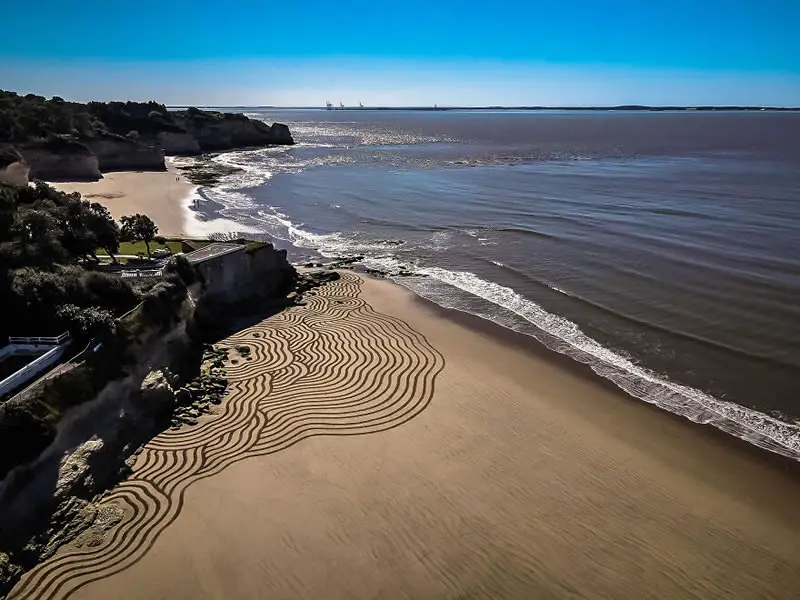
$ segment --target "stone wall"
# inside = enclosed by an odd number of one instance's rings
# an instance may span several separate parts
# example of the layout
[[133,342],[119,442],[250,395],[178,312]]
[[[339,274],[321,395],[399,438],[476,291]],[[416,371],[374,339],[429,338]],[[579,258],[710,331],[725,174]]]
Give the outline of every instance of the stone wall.
[[205,281],[205,294],[208,300],[215,302],[234,303],[262,296],[275,296],[286,290],[294,280],[296,272],[286,257],[286,250],[276,250],[270,243],[253,248],[240,250],[207,260],[196,265]]

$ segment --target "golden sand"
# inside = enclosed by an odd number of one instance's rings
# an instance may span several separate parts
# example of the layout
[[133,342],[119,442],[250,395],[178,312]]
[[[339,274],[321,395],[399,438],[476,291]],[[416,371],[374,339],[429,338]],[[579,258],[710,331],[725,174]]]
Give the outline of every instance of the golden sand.
[[189,212],[186,207],[192,192],[197,188],[178,173],[167,160],[168,170],[163,172],[106,172],[101,180],[94,182],[51,182],[51,186],[66,193],[79,192],[85,200],[102,204],[108,208],[114,218],[118,220],[121,216],[137,213],[148,214],[159,227],[159,234],[168,237],[177,237],[189,234],[186,221]]
[[109,494],[106,501],[125,508],[127,516],[98,546],[68,547],[26,575],[9,598],[96,600],[270,599],[481,598],[738,599],[797,599],[800,588],[800,481],[791,464],[771,460],[739,443],[658,411],[549,360],[440,316],[398,286],[345,273],[341,281],[325,287],[303,307],[294,307],[230,337],[222,346],[249,345],[251,360],[238,357],[229,365],[230,393],[217,412],[196,427],[165,432],[152,441],[139,458],[132,477]]

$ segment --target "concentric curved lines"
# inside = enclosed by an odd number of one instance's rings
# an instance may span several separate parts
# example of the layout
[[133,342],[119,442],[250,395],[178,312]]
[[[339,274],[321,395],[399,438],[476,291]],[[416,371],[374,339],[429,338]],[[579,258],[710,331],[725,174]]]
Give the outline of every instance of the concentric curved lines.
[[[187,488],[195,482],[218,473],[239,460],[278,452],[310,437],[371,434],[399,426],[421,413],[432,399],[435,380],[445,363],[441,355],[418,333],[401,320],[375,312],[360,296],[361,279],[349,272],[307,296],[305,306],[292,307],[217,344],[230,350],[227,368],[228,392],[218,412],[198,427],[162,432],[143,449],[131,477],[102,500],[125,509],[125,517],[98,547],[87,549],[68,547],[27,574],[9,596],[9,600],[31,598],[46,600],[67,598],[83,586],[126,569],[142,558],[160,535],[180,514]],[[234,349],[242,345],[249,346],[249,359],[238,356]]]

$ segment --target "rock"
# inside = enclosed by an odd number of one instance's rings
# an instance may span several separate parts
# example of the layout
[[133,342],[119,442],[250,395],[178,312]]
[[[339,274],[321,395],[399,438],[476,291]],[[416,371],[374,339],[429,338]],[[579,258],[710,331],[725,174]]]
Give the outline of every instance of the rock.
[[270,126],[263,122],[255,119],[250,119],[242,114],[224,113],[194,109],[170,113],[176,124],[185,130],[196,139],[202,151],[209,151],[226,150],[239,147],[273,145],[292,145],[294,141],[287,125],[276,123]]
[[30,168],[20,153],[13,147],[0,148],[0,182],[6,183],[19,186],[24,186],[28,185]]
[[158,133],[156,137],[156,141],[167,155],[193,155],[200,154],[202,151],[198,142],[189,132],[180,132],[164,131]]
[[175,399],[178,404],[186,404],[191,400],[192,394],[190,390],[184,387],[179,389],[175,394]]
[[157,370],[149,372],[142,382],[140,388],[141,396],[141,400],[146,410],[156,414],[162,410],[169,410],[176,405],[176,398],[173,390],[162,371]]
[[16,581],[22,574],[24,570],[20,565],[13,563],[7,553],[0,552],[0,594],[4,594],[8,592],[12,583]]
[[91,459],[103,450],[105,444],[102,440],[94,438],[86,441],[75,449],[69,454],[64,456],[61,461],[53,495],[55,499],[62,500],[74,494],[79,487],[85,487],[89,490],[93,489],[94,480],[91,476]]
[[55,138],[44,142],[34,142],[20,146],[19,150],[25,161],[30,167],[29,178],[51,180],[94,181],[102,178],[97,158],[85,144],[66,138]]
[[164,150],[158,146],[145,144],[120,136],[110,136],[96,140],[87,141],[86,145],[97,157],[99,170],[104,171],[134,170],[161,171],[166,170],[164,159]]
[[250,349],[248,346],[244,345],[240,345],[236,347],[236,350],[242,355],[247,355],[250,353]]

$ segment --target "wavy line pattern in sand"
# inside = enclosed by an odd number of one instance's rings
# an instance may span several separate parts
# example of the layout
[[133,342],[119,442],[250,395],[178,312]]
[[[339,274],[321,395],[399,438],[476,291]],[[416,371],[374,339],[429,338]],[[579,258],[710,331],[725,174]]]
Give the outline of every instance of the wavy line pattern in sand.
[[444,366],[443,358],[420,334],[398,319],[375,312],[359,295],[361,278],[347,272],[337,281],[318,289],[303,307],[293,307],[222,341],[219,346],[231,348],[244,344],[251,348],[250,359],[228,364],[229,392],[218,413],[199,427],[165,431],[146,445],[130,477],[102,500],[124,508],[127,516],[94,548],[67,547],[28,573],[9,595],[9,600],[34,598],[38,600],[65,599],[85,585],[128,568],[142,558],[163,531],[177,518],[183,505],[185,490],[194,482],[216,474],[239,460],[277,452],[311,436],[368,434],[396,427],[418,415],[431,401],[435,378]]

